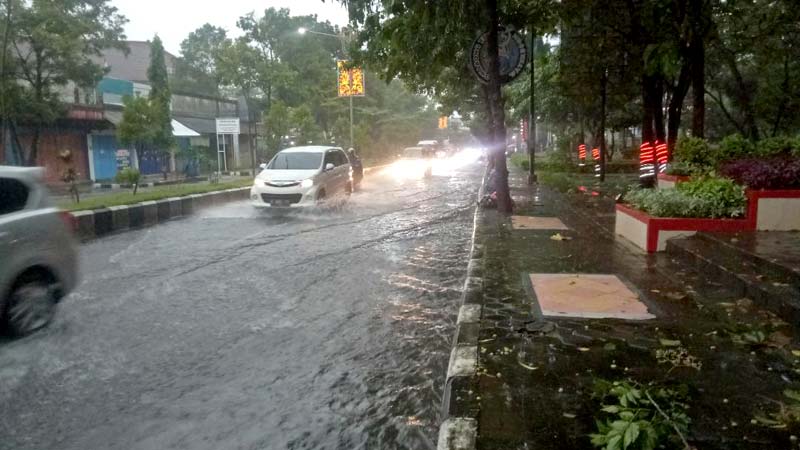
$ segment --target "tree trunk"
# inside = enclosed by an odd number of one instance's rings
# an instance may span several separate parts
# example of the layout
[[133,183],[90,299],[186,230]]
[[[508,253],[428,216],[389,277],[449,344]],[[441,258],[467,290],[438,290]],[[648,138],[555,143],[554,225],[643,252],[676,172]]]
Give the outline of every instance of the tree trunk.
[[606,142],[605,137],[607,105],[607,85],[608,77],[607,70],[604,69],[603,73],[601,76],[601,117],[599,133],[600,135],[600,162],[599,160],[600,167],[599,178],[601,182],[605,181],[606,163]]
[[504,106],[501,89],[498,36],[499,21],[497,5],[497,0],[486,0],[486,5],[489,21],[489,27],[487,43],[489,60],[489,71],[488,94],[491,114],[490,118],[491,128],[490,134],[492,139],[496,176],[496,187],[498,206],[498,211],[505,214],[510,214],[512,210],[508,181],[508,173],[505,154],[505,142],[506,138]]
[[677,85],[674,90],[668,106],[668,113],[667,142],[670,159],[674,149],[681,121],[682,111],[683,104],[692,80],[691,79],[692,74],[689,62],[685,61],[681,69]]
[[659,77],[654,84],[652,93],[654,116],[654,123],[656,139],[661,142],[666,142],[666,136],[664,118],[664,109],[663,105],[664,101],[664,83],[663,79]]
[[705,111],[705,49],[702,37],[698,37],[694,39],[690,50],[692,55],[691,62],[693,100],[692,123],[692,136],[700,138],[704,138]]
[[741,73],[734,53],[727,50],[722,50],[725,56],[725,60],[735,79],[737,86],[735,98],[744,114],[744,127],[747,133],[747,137],[753,140],[760,140],[760,134],[755,117],[755,112],[752,97],[751,88],[747,86]]
[[25,165],[28,166],[37,166],[38,150],[41,134],[41,127],[35,124],[32,138],[30,147],[26,158]]

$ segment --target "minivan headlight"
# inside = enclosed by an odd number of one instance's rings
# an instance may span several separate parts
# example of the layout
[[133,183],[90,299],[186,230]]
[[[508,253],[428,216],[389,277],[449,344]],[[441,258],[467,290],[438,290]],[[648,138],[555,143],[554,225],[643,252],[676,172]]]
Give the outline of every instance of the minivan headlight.
[[308,188],[312,187],[314,183],[313,179],[309,178],[310,179],[306,179],[301,182],[301,187],[304,188]]

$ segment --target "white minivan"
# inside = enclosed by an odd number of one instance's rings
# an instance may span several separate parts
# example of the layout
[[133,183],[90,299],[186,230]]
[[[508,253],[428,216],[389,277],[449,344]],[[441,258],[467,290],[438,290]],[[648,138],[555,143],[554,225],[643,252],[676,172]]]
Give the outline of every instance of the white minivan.
[[335,196],[349,195],[352,191],[352,170],[348,159],[342,148],[325,146],[304,146],[285,149],[276,154],[269,163],[261,165],[262,170],[255,179],[250,195],[252,204],[257,207],[287,208],[309,206]]

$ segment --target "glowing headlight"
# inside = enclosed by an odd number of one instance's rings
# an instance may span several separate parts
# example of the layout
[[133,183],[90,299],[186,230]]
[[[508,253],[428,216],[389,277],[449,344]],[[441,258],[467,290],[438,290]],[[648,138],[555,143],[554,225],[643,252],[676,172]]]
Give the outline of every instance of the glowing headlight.
[[301,187],[304,188],[308,188],[312,187],[314,183],[313,179],[309,178],[310,179],[306,179],[301,182]]

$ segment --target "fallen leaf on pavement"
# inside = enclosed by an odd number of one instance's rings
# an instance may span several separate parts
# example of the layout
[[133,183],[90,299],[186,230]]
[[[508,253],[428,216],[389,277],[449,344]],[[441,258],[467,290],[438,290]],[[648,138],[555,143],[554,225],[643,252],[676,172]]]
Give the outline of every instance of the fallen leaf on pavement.
[[570,240],[573,238],[565,236],[564,236],[559,233],[556,233],[549,238],[552,240],[561,241]]
[[661,345],[667,347],[677,347],[681,345],[681,341],[680,340],[660,339],[659,340]]
[[562,413],[563,417],[570,419],[574,419],[576,416],[575,414],[567,413]]
[[590,351],[590,349],[586,347],[578,347],[578,350],[581,352],[586,352]]
[[520,361],[517,362],[523,367],[529,370],[534,371],[538,369],[538,367],[532,366],[524,363]]

